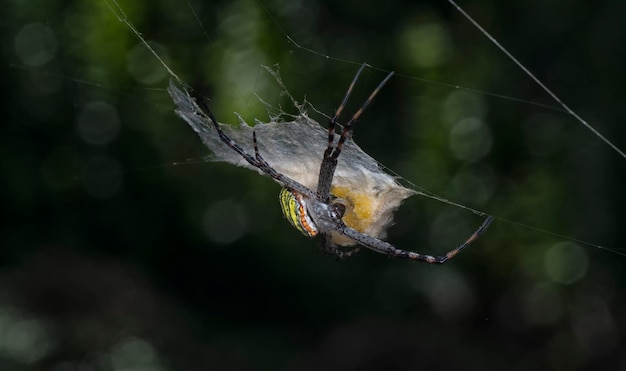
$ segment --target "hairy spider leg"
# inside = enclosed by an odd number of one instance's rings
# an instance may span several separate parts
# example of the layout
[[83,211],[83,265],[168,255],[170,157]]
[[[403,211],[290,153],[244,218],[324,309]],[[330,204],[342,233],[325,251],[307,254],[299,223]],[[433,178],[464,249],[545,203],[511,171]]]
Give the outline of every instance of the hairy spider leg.
[[314,199],[317,194],[307,187],[292,179],[278,172],[260,155],[257,143],[256,132],[253,130],[253,140],[255,156],[249,154],[226,134],[222,129],[206,101],[200,98],[196,99],[196,101],[203,112],[209,119],[215,128],[222,142],[239,154],[249,163],[277,181],[283,186],[289,188],[306,196]]
[[373,251],[391,256],[391,257],[409,259],[434,264],[443,264],[449,261],[457,255],[466,247],[480,237],[490,225],[494,218],[489,215],[485,220],[471,236],[464,242],[455,248],[443,255],[437,256],[422,254],[410,251],[401,250],[386,242],[361,233],[344,225],[341,228],[341,233],[356,241],[363,246]]
[[360,116],[373,100],[380,90],[394,74],[392,70],[383,80],[370,95],[361,108],[359,108],[350,120],[344,127],[342,133],[338,142],[332,154],[333,159],[337,159],[340,154],[342,150],[343,145],[347,139],[348,133],[352,130]]
[[337,161],[330,158],[333,150],[336,122],[336,121],[341,114],[363,69],[364,69],[367,64],[363,63],[355,75],[347,90],[341,103],[338,107],[333,117],[329,120],[328,129],[328,142],[327,147],[323,155],[323,160],[320,167],[320,171],[318,179],[317,195],[319,200],[326,202],[330,202],[330,189],[332,185],[332,181],[337,162]]
[[353,128],[356,122],[363,112],[369,105],[380,90],[395,73],[391,71],[380,84],[376,88],[344,127],[342,133],[336,146],[334,144],[335,128],[337,124],[337,120],[344,108],[360,75],[366,65],[364,62],[359,69],[352,80],[344,97],[335,114],[329,122],[328,131],[328,144],[323,156],[323,160],[320,169],[318,181],[317,194],[318,200],[325,202],[330,202],[330,191],[337,164],[337,159],[347,138],[349,133]]

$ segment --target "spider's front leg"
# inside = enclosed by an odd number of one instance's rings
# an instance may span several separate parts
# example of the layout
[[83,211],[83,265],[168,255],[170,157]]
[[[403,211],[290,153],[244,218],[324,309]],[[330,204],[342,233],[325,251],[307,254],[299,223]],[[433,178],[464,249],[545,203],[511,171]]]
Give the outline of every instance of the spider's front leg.
[[335,128],[337,124],[337,120],[342,112],[362,71],[367,64],[362,64],[353,79],[341,103],[337,109],[334,116],[329,120],[328,131],[328,144],[323,156],[318,178],[317,195],[318,200],[325,202],[330,202],[330,191],[339,156],[350,131],[352,130],[358,119],[380,90],[393,75],[394,71],[389,73],[370,95],[364,103],[344,127],[336,146],[334,144]]
[[420,261],[432,264],[443,264],[449,261],[459,254],[461,251],[477,239],[485,232],[494,219],[493,216],[488,216],[483,222],[474,232],[474,233],[461,244],[443,255],[437,256],[430,255],[409,251],[399,249],[389,243],[361,233],[344,225],[340,227],[341,233],[357,242],[361,245],[371,250],[397,258],[401,258]]

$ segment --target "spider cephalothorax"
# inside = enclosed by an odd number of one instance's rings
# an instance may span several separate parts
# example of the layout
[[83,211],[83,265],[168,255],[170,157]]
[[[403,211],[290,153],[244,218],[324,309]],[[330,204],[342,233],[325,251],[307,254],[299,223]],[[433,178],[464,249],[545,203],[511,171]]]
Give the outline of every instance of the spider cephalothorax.
[[[323,251],[342,257],[350,256],[362,246],[374,251],[396,257],[441,264],[452,258],[482,234],[494,218],[488,215],[481,226],[464,242],[444,255],[434,256],[398,249],[383,240],[387,227],[392,223],[392,213],[404,199],[416,193],[399,185],[393,177],[383,172],[376,161],[366,154],[348,137],[363,112],[394,73],[389,73],[370,95],[361,107],[343,127],[339,138],[335,141],[337,120],[342,112],[356,82],[365,65],[362,65],[353,79],[326,132],[318,124],[303,113],[292,122],[263,124],[259,123],[252,128],[243,122],[239,130],[218,123],[204,99],[195,99],[172,82],[168,90],[177,106],[177,114],[187,121],[220,160],[254,169],[272,178],[283,187],[279,196],[282,211],[290,223],[303,234],[310,237],[323,236]],[[252,146],[236,142],[233,138],[242,139],[251,132]],[[257,132],[268,144],[257,141]],[[339,157],[345,150],[346,156],[340,164]],[[350,251],[341,247],[359,245]],[[286,162],[285,158],[298,160],[295,166],[292,160]]]

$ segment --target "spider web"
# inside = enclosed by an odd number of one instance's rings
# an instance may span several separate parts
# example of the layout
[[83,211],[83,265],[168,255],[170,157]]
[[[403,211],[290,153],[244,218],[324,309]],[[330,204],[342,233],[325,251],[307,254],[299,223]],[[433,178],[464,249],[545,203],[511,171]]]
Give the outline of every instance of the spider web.
[[[464,93],[477,96],[491,96],[506,100],[517,101],[531,105],[543,107],[555,111],[564,111],[571,115],[620,156],[624,157],[624,153],[614,144],[583,119],[575,112],[565,104],[522,64],[507,51],[475,21],[451,0],[452,5],[481,31],[492,42],[505,53],[507,57],[512,59],[517,65],[546,91],[548,95],[555,99],[557,106],[550,105],[545,103],[529,101],[509,96],[472,89],[436,80],[419,78],[409,75],[402,75],[402,78],[425,82],[429,84],[443,86]],[[341,64],[352,65],[358,65],[357,61],[337,57],[303,46],[293,37],[283,29],[281,24],[274,16],[263,2],[258,2],[267,17],[271,18],[273,24],[292,47],[297,51],[307,53],[310,58],[319,58],[334,61]],[[560,239],[564,239],[606,250],[620,254],[624,253],[611,248],[581,239],[550,231],[532,224],[521,222],[496,214],[497,219],[523,227],[551,235]],[[472,212],[481,215],[488,214],[483,210],[468,206],[464,203],[456,202],[450,200],[402,178],[404,182],[408,184],[419,194]],[[117,13],[120,20],[141,37],[138,32],[123,13],[119,14],[121,8],[116,9],[117,3],[110,3],[111,8]],[[259,96],[263,96],[265,88],[260,84],[258,75],[255,79],[246,78],[255,82],[254,89]],[[465,130],[476,130],[482,123],[469,120],[465,124]],[[182,82],[180,78],[170,69],[164,61],[159,61],[167,68],[170,75]],[[198,24],[203,27],[201,21],[190,3],[190,10],[198,20]],[[372,70],[385,70],[372,66],[367,66]],[[472,148],[464,150],[471,156]],[[388,169],[394,176],[401,178],[398,174]],[[206,30],[202,29],[206,37],[210,38]],[[250,101],[246,100],[245,105],[250,106]],[[289,158],[289,154],[284,153],[285,158]],[[240,86],[238,77],[236,86]],[[478,143],[488,147],[484,142]],[[155,56],[160,59],[159,55],[155,52]],[[463,126],[458,130],[463,132]],[[270,134],[265,137],[275,137]],[[323,111],[329,111],[326,107]],[[460,137],[464,138],[461,132]],[[459,151],[464,151],[462,147]],[[478,154],[479,157],[484,155]]]
[[[450,186],[434,177],[435,181],[416,172],[406,171],[408,161],[394,162],[388,171],[418,193],[428,197],[480,215],[493,214],[500,220],[567,240],[622,254],[621,252],[589,241],[585,238],[570,237],[567,233],[557,233],[545,228],[542,223],[520,218],[519,214],[501,211],[496,207],[488,207],[486,202],[491,195],[475,196],[467,193],[450,191]],[[245,55],[242,63],[242,56],[228,55],[224,57],[224,64],[232,63],[231,68],[224,69],[227,75],[216,82],[216,90],[225,91],[225,94],[210,94],[217,102],[220,112],[232,112],[247,109],[247,117],[262,117],[266,106],[246,92],[254,91],[257,96],[266,97],[280,93],[282,89],[270,79],[265,79],[259,71],[259,61],[264,59],[254,47],[250,55]],[[270,23],[258,27],[271,27],[277,36],[283,38],[292,50],[287,63],[280,63],[285,75],[289,76],[299,71],[301,77],[308,72],[330,67],[331,73],[337,74],[336,68],[341,69],[344,74],[353,72],[351,68],[361,64],[356,58],[338,57],[336,50],[326,51],[313,40],[306,44],[300,41],[301,33],[285,31],[285,17],[281,18],[270,10],[268,4],[259,1],[254,14],[250,15],[248,8],[231,8],[225,17],[241,16],[235,22],[241,22],[241,18],[251,17],[255,19],[254,24],[258,23],[257,19],[264,19]],[[518,102],[555,111],[563,110],[573,115],[614,151],[623,157],[623,152],[568,107],[560,107],[535,100],[531,101],[510,96],[464,87],[435,78],[421,78],[411,72],[399,74],[401,80],[407,82],[422,82],[428,86],[440,87],[448,94],[439,94],[438,98],[444,101],[448,108],[453,108],[457,105],[473,106],[479,116],[484,107],[485,97]],[[450,146],[459,158],[476,157],[467,163],[480,171],[452,174],[445,172],[439,172],[439,178],[453,178],[456,183],[468,180],[479,183],[476,174],[482,174],[486,179],[494,176],[488,167],[482,166],[481,159],[489,153],[493,140],[489,131],[485,131],[486,126],[484,117],[479,120],[465,120],[462,125],[450,125],[445,128],[456,135],[456,144]],[[182,81],[170,66],[165,48],[154,43],[147,44],[145,37],[135,28],[131,21],[132,17],[126,16],[115,2],[106,2],[111,9],[141,40],[140,48],[154,50],[151,58],[160,60],[160,68],[165,68],[170,76]],[[333,91],[333,99],[320,99],[314,90],[306,90],[308,100],[316,102],[316,106],[324,105],[319,109],[311,109],[316,112],[331,112],[335,107],[337,98],[342,92]],[[212,39],[209,32],[203,29],[203,22],[196,12],[197,5],[190,5],[187,13],[196,17],[202,30],[201,34],[213,44],[221,42]],[[253,33],[254,29],[245,29],[225,37],[226,42],[233,42],[233,38],[243,38],[242,34]],[[370,86],[376,72],[387,69],[368,65],[373,77],[368,77],[363,85]],[[434,151],[423,149],[420,153],[419,168],[429,165],[420,159],[430,157]],[[558,133],[561,122],[554,123],[553,117],[546,116],[556,129],[552,133],[548,127],[543,133],[547,135]],[[534,138],[545,148],[547,143],[557,143],[560,139],[556,137],[553,141],[540,138]],[[463,146],[465,139],[472,138],[472,132],[477,142],[472,146]],[[440,126],[435,122],[423,121],[420,125]],[[366,128],[359,127],[359,136],[366,135]],[[224,84],[231,84],[235,89],[224,89]],[[324,81],[318,72],[315,81]],[[390,169],[398,169],[403,178]],[[478,184],[478,189],[484,189],[490,187]],[[208,70],[202,72],[207,75],[216,73]],[[425,30],[437,33],[437,28]],[[387,164],[389,159],[383,157],[382,161]],[[374,151],[374,158],[381,157]],[[429,168],[428,174],[436,173]],[[378,114],[369,110],[367,114]],[[481,153],[481,148],[486,149],[485,153]],[[410,182],[406,178],[419,181]],[[376,100],[385,100],[383,96]],[[374,116],[371,121],[378,121]],[[439,190],[434,193],[428,190]],[[329,95],[324,91],[321,95]],[[452,117],[450,122],[458,118]],[[327,61],[333,62],[330,66]]]
[[[249,155],[257,152],[279,173],[303,185],[311,190],[316,189],[318,182],[318,173],[322,163],[320,155],[327,149],[328,131],[307,115],[302,106],[289,96],[300,113],[288,121],[275,121],[279,118],[267,123],[258,122],[252,127],[240,117],[239,128],[234,128],[229,125],[218,123],[224,133]],[[342,198],[347,204],[343,219],[347,225],[365,234],[378,238],[386,238],[386,230],[393,220],[393,213],[403,201],[416,192],[400,185],[395,178],[382,170],[377,161],[362,150],[352,139],[348,138],[344,144],[342,152],[343,161],[339,162],[334,173],[331,191],[334,196]],[[195,99],[175,83],[171,83],[168,90],[176,106],[176,113],[188,123],[214,155],[214,159],[256,171],[261,175],[265,175],[261,170],[251,164],[223,142]],[[282,84],[278,71],[268,68],[269,72]],[[259,138],[256,144],[250,142],[250,138]],[[343,243],[354,243],[351,241],[342,239]]]

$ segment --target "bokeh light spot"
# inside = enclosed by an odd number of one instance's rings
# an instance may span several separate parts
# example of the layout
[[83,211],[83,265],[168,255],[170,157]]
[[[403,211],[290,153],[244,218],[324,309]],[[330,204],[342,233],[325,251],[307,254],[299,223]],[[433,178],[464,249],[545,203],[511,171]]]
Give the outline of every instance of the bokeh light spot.
[[52,346],[50,338],[42,322],[34,319],[25,319],[18,313],[4,307],[0,307],[0,355],[12,359],[17,362],[24,364],[30,364],[36,362],[48,353]]
[[113,348],[110,354],[111,368],[116,371],[159,371],[164,369],[161,365],[156,352],[152,345],[141,339],[132,337],[124,340]]
[[248,219],[244,208],[240,204],[230,200],[218,201],[210,207],[206,213],[204,219],[204,229],[208,237],[214,242],[225,245],[233,242],[240,238],[247,233],[248,227]]
[[449,140],[450,149],[458,159],[469,162],[473,162],[478,160],[485,156],[491,149],[493,139],[489,128],[484,124],[482,120],[475,118],[466,118],[458,122],[452,129],[450,133]]
[[422,67],[434,67],[445,63],[451,55],[453,48],[452,42],[445,28],[438,23],[433,22],[423,24],[411,25],[401,34],[400,38],[401,50],[404,50],[409,63]]
[[554,245],[546,252],[544,260],[545,269],[548,276],[554,282],[565,284],[570,284],[575,282],[582,278],[586,273],[588,265],[588,259],[582,247],[572,242],[562,242]]
[[84,141],[90,144],[97,145],[104,145],[110,142],[116,138],[119,132],[120,122],[118,114],[116,109],[107,103],[100,101],[93,101],[86,104],[78,116],[77,123],[77,127],[79,134]]
[[444,99],[441,105],[441,116],[444,123],[449,127],[453,127],[461,120],[470,117],[481,119],[481,120],[485,118],[487,110],[487,105],[483,97],[476,94],[471,94],[465,91],[453,91]]
[[58,43],[56,35],[52,29],[42,24],[36,23],[31,23],[21,28],[14,38],[14,49],[17,56],[24,64],[33,67],[40,67],[51,61],[56,55],[58,48]]
[[493,169],[485,165],[480,166],[475,166],[467,167],[458,172],[452,180],[451,185],[453,189],[460,198],[464,200],[469,201],[476,205],[484,205],[494,193],[496,185],[496,178]]

